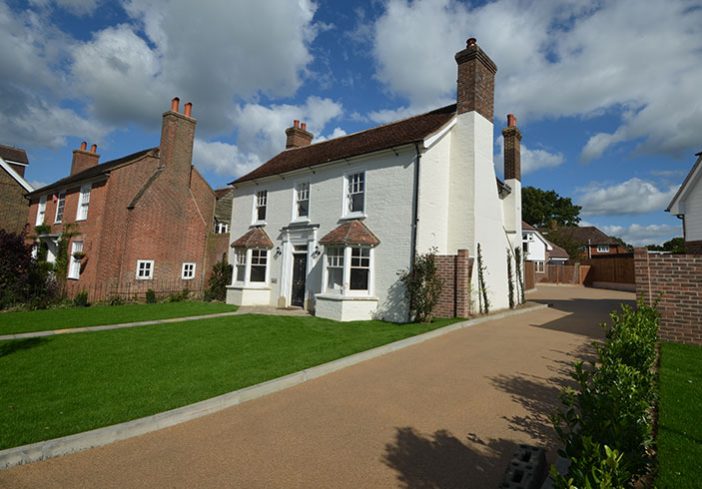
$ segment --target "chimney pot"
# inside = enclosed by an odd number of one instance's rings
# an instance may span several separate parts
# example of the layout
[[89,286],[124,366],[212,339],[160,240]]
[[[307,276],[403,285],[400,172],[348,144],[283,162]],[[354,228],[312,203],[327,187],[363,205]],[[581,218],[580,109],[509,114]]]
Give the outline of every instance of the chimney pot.
[[189,102],[185,104],[184,109],[184,115],[188,117],[191,117],[192,109],[192,104],[193,103]]
[[169,109],[173,112],[179,112],[179,104],[180,100],[178,97],[174,97],[171,102],[171,109]]
[[466,47],[470,47],[476,45],[477,43],[477,39],[473,37],[472,37],[467,40]]
[[517,118],[512,114],[508,114],[507,117],[507,123],[508,127],[516,127],[517,123]]
[[304,122],[302,123],[301,124],[301,128],[302,130],[306,130],[307,126],[308,125]]
[[298,128],[299,126],[299,120],[295,119],[293,122],[293,126],[294,128]]
[[86,141],[82,141],[80,145],[80,150],[82,151],[86,151],[87,147],[87,143]]
[[95,152],[96,154],[97,146],[96,144],[92,144],[90,151],[90,152],[94,154]]

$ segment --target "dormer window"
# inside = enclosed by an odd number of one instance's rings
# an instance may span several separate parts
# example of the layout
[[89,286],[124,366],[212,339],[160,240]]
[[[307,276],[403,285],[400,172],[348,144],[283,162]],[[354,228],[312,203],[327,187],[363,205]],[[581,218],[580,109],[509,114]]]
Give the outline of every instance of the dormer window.
[[347,184],[346,200],[347,208],[349,214],[362,214],[365,209],[365,175],[364,171],[359,173],[351,174],[346,176]]
[[263,191],[256,192],[255,203],[255,214],[256,220],[260,222],[265,221],[266,217],[267,197],[267,191],[263,190]]

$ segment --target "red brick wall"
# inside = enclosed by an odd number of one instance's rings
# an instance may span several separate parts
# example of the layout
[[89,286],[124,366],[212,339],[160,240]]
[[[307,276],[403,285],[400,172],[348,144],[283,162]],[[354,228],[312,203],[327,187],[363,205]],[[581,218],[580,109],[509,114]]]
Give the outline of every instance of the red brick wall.
[[23,231],[27,220],[27,207],[28,203],[24,196],[26,192],[24,188],[11,176],[3,169],[0,168],[0,228],[8,232],[19,233]]
[[636,295],[649,305],[656,304],[661,315],[660,330],[660,339],[682,343],[702,344],[702,297],[698,294],[702,287],[702,255],[668,255],[648,254],[644,248],[636,248],[635,256]]
[[467,250],[458,250],[457,255],[437,255],[436,260],[437,270],[439,277],[442,281],[442,290],[437,304],[433,312],[435,317],[469,317],[470,313],[470,296],[469,285],[472,271],[473,259],[469,257]]
[[698,240],[696,241],[685,241],[685,249],[686,253],[693,254],[702,254],[702,241]]

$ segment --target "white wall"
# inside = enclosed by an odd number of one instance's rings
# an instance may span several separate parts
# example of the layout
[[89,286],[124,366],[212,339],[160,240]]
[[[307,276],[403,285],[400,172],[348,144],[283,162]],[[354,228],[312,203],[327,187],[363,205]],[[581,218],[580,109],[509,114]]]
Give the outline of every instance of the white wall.
[[452,132],[448,131],[432,146],[423,153],[420,162],[420,175],[417,244],[417,252],[421,254],[436,248],[438,254],[452,254],[456,251],[449,251],[449,208],[450,165],[451,143]]
[[690,188],[684,201],[684,205],[686,240],[691,241],[702,240],[702,186],[698,177],[696,180],[690,183]]
[[540,239],[536,233],[527,230],[523,232],[528,238],[528,251],[525,255],[525,260],[534,261],[546,261],[546,246],[544,242]]
[[[407,321],[407,305],[404,299],[404,291],[398,280],[398,272],[409,268],[411,259],[412,194],[413,190],[415,149],[412,145],[392,151],[386,151],[350,161],[303,171],[294,175],[278,176],[254,183],[246,182],[235,188],[232,209],[231,239],[232,243],[248,231],[252,223],[254,199],[256,191],[268,190],[267,218],[264,229],[274,243],[270,264],[271,305],[280,305],[281,296],[289,303],[290,292],[287,286],[282,287],[284,257],[287,251],[283,245],[284,228],[291,224],[295,183],[302,181],[310,181],[310,224],[319,225],[310,247],[312,251],[318,240],[342,223],[343,197],[345,190],[344,174],[366,171],[365,223],[381,242],[374,250],[374,294],[378,299],[377,317],[398,322]],[[323,254],[309,262],[308,289],[312,294],[321,292]],[[279,245],[284,253],[276,257],[275,250]],[[234,253],[230,247],[230,262],[234,261]]]

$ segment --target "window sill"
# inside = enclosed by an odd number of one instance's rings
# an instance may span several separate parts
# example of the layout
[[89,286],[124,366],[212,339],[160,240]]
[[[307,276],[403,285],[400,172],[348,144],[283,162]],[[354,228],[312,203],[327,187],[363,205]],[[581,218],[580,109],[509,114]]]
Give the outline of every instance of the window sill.
[[363,212],[354,212],[356,213],[351,213],[344,215],[339,219],[342,220],[353,220],[362,219],[360,220],[366,219],[367,215]]
[[138,281],[150,281],[154,279],[152,277],[146,278],[140,277],[142,278],[138,277],[135,279]]
[[297,218],[292,220],[290,223],[291,225],[300,224],[308,224],[310,221],[309,217],[300,217],[302,218]]
[[265,221],[255,221],[249,226],[252,227],[262,227],[267,225],[267,222]]

